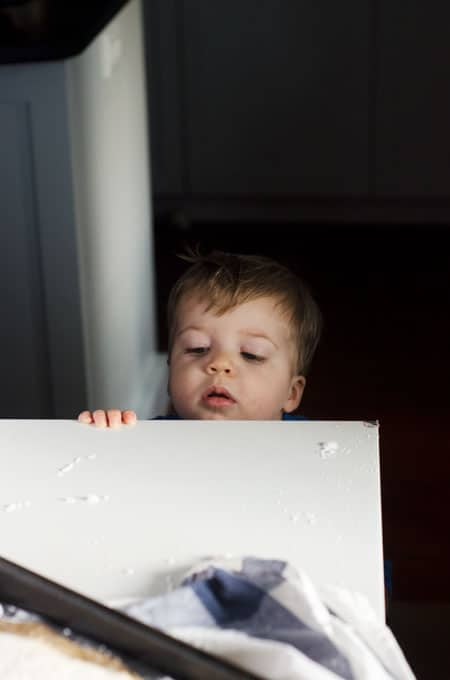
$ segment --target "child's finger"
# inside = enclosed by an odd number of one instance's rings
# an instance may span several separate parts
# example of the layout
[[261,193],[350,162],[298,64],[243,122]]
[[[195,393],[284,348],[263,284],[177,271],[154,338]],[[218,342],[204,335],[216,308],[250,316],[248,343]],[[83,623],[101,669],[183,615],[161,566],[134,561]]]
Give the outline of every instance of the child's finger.
[[91,424],[93,419],[91,413],[88,411],[84,411],[79,414],[78,419],[79,422],[85,424]]
[[137,421],[137,417],[135,412],[130,410],[127,410],[123,412],[122,417],[124,423],[128,425],[135,425]]
[[93,420],[96,427],[103,428],[107,426],[107,423],[106,414],[104,410],[97,410],[92,413]]
[[107,412],[107,418],[109,427],[113,428],[117,428],[121,426],[122,422],[122,418],[121,411],[117,409],[109,409]]

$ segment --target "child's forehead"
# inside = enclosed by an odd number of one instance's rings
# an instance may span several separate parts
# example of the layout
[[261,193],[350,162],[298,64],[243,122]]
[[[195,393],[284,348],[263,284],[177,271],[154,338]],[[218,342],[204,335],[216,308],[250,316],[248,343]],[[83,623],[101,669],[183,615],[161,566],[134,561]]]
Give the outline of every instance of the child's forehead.
[[287,323],[287,316],[286,311],[282,308],[281,301],[274,296],[265,296],[255,297],[232,304],[222,300],[212,300],[205,295],[198,293],[190,293],[182,296],[177,305],[175,312],[175,324],[178,325],[190,318],[195,319],[205,319],[215,317],[222,317],[231,316],[236,317],[250,314],[262,319],[271,319],[282,322]]

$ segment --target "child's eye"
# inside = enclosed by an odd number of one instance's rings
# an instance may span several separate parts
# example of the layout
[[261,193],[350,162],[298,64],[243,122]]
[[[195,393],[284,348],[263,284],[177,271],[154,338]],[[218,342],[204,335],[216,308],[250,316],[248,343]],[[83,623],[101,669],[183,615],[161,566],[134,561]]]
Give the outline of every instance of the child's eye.
[[208,351],[208,347],[195,347],[191,348],[187,348],[184,353],[191,354],[200,355],[204,354]]
[[255,362],[262,362],[266,359],[264,357],[253,354],[253,353],[241,351],[241,355],[246,361]]

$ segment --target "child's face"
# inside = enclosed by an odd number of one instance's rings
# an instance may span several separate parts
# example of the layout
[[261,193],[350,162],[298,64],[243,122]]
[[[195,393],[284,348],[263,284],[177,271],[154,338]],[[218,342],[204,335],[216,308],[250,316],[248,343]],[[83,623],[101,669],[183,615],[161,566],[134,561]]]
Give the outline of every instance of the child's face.
[[256,299],[237,306],[218,317],[213,308],[206,312],[206,303],[193,296],[187,296],[181,299],[177,310],[173,345],[170,357],[169,393],[176,413],[185,419],[251,420],[255,419],[280,420],[283,411],[290,412],[297,407],[301,399],[305,382],[303,376],[294,375],[295,354],[293,341],[287,321],[273,298],[267,297]]

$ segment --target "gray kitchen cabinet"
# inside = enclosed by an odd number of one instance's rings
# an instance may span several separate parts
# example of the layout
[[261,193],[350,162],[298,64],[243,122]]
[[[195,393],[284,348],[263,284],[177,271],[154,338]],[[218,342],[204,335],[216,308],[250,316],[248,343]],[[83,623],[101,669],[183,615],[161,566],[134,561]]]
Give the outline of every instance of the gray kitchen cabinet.
[[369,39],[368,3],[350,0],[343,4],[320,0],[309,1],[234,0],[230,2],[186,0],[184,4],[187,152],[189,161],[191,189],[194,194],[216,194],[221,192],[240,195],[363,194],[367,192],[368,63]]
[[450,195],[450,5],[442,0],[412,0],[406,4],[396,0],[379,0],[378,58],[376,122],[376,194],[381,195],[430,198]]
[[145,4],[148,41],[154,191],[156,215],[170,216],[182,226],[196,220],[411,223],[448,223],[450,216],[450,44],[448,37],[450,7],[441,0],[401,2],[345,0],[344,4],[323,0],[232,0],[226,3],[215,0],[150,0]]
[[75,414],[77,405],[86,401],[75,221],[64,64],[46,63],[41,65],[1,66],[0,73],[0,292],[1,297],[0,364],[2,391],[0,399],[0,416],[36,418]]
[[2,218],[0,241],[0,307],[1,311],[0,334],[0,352],[1,382],[0,411],[3,417],[13,416],[22,413],[24,417],[47,417],[50,411],[50,388],[47,378],[46,363],[47,336],[44,321],[44,298],[40,266],[40,247],[35,213],[36,205],[33,181],[29,107],[26,103],[9,101],[0,103],[0,199]]
[[152,134],[155,195],[216,196],[250,196],[365,195],[368,191],[368,162],[370,14],[368,1],[348,0],[343,4],[320,0],[244,0],[219,1],[189,0],[182,2],[153,0],[146,5],[150,48],[150,90],[158,94],[152,98]]

